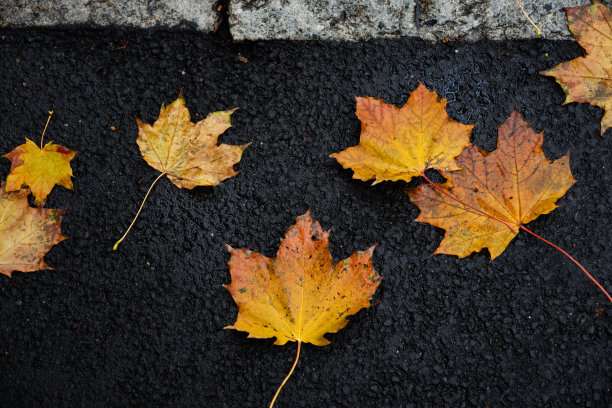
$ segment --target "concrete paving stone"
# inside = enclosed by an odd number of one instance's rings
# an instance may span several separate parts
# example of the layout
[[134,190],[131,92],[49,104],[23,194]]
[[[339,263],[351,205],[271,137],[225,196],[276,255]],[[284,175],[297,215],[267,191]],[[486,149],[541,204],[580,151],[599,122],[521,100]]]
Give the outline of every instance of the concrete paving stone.
[[[361,40],[376,37],[416,36],[430,40],[458,39],[472,41],[482,39],[497,40],[539,38],[556,40],[572,38],[567,26],[563,8],[588,4],[590,0],[520,0],[530,18],[541,28],[541,37],[532,27],[515,0],[329,0],[325,1],[311,0],[231,0],[229,9],[230,29],[235,40],[298,39]],[[604,4],[610,4],[610,0],[604,0]]]
[[487,0],[458,1],[440,0],[428,0],[419,2],[419,9],[415,17],[418,21],[419,31],[419,36],[425,39],[432,40],[441,40],[447,38],[451,39],[460,38],[466,40],[477,40],[486,37],[482,31],[483,24],[483,17],[486,15],[489,5]]
[[[487,13],[484,17],[486,24],[486,38],[497,39],[527,39],[537,37],[536,31],[528,21],[514,0],[491,0]],[[541,30],[541,37],[553,40],[573,38],[567,27],[567,22],[564,7],[582,6],[591,2],[587,0],[534,0],[530,1],[520,1],[529,16]]]
[[0,0],[0,27],[9,26],[47,26],[63,24],[78,24],[89,23],[103,26],[112,25],[143,27],[150,27],[163,25],[174,27],[186,22],[195,24],[200,31],[211,32],[219,18],[218,13],[215,9],[216,0]]
[[[280,39],[291,40],[341,40],[356,41],[374,38],[391,38],[415,36],[434,41],[449,39],[468,40],[490,39],[494,40],[538,38],[536,31],[529,23],[515,0],[229,0],[228,14],[231,33],[235,41]],[[215,7],[219,0],[0,0],[0,26],[45,26],[63,24],[88,24],[146,27],[163,25],[175,27],[187,22],[204,32],[212,31],[220,17]],[[555,40],[572,38],[568,29],[563,8],[588,4],[591,0],[520,0],[526,11],[543,32],[539,38]],[[609,7],[612,0],[602,0]]]
[[362,40],[377,37],[397,37],[405,35],[417,35],[417,30],[414,21],[415,0],[236,0],[230,0],[229,17],[230,29],[234,40],[287,39],[295,40],[310,39],[335,40]]

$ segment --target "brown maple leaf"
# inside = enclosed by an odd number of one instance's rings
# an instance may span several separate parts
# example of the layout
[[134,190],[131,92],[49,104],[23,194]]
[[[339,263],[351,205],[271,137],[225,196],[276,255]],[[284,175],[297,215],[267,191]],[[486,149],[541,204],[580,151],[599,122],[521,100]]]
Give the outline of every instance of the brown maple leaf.
[[[428,183],[408,191],[412,201],[422,210],[416,221],[428,223],[447,230],[444,239],[435,253],[452,254],[463,257],[487,247],[493,259],[500,255],[518,232],[521,227],[543,214],[549,213],[557,207],[555,203],[575,183],[569,167],[569,153],[553,163],[546,158],[542,150],[543,134],[534,132],[516,110],[500,127],[497,149],[489,154],[474,146],[467,148],[456,160],[462,171],[442,174],[448,179],[445,184],[436,184],[437,189]],[[445,191],[448,195],[442,195],[438,189]]]
[[250,143],[240,146],[217,144],[219,136],[230,127],[230,116],[235,110],[213,112],[204,119],[196,123],[192,123],[184,98],[180,96],[166,108],[162,105],[158,119],[152,126],[137,119],[138,129],[137,143],[144,158],[150,166],[161,172],[149,189],[136,216],[122,238],[114,244],[114,251],[131,229],[153,187],[160,178],[167,176],[176,187],[192,189],[197,186],[216,186],[224,180],[237,174],[233,166],[240,161],[243,152]]
[[36,205],[43,206],[47,197],[56,184],[72,190],[73,184],[71,179],[73,175],[70,162],[77,152],[75,152],[50,142],[43,146],[43,137],[53,113],[51,110],[42,136],[39,148],[33,141],[26,138],[26,143],[19,146],[4,156],[12,162],[11,169],[6,181],[6,191],[17,191],[26,185],[30,188],[35,199]]
[[298,353],[292,369],[279,388],[271,404],[297,364],[302,341],[321,346],[330,344],[323,334],[337,332],[348,323],[347,317],[370,305],[370,300],[382,280],[372,265],[373,247],[365,251],[356,253],[338,263],[333,263],[329,249],[328,232],[324,231],[319,223],[307,213],[296,219],[296,224],[288,229],[275,258],[271,259],[247,249],[234,249],[228,246],[231,256],[229,264],[232,281],[226,287],[238,305],[239,311],[236,322],[227,328],[248,332],[250,338],[276,338],[275,344],[283,345],[289,341],[298,341]]
[[449,117],[446,112],[446,99],[439,98],[435,91],[429,91],[420,83],[402,108],[387,104],[377,98],[357,98],[357,106],[356,113],[362,124],[360,143],[341,152],[330,155],[345,168],[351,168],[354,172],[353,177],[364,181],[375,179],[374,184],[385,180],[394,181],[400,180],[409,181],[431,168],[443,171],[454,171],[459,169],[454,159],[466,146],[470,145],[469,138],[473,125],[465,125],[457,122]]
[[553,76],[562,88],[566,96],[565,103],[575,102],[592,104],[604,108],[604,115],[601,122],[601,135],[612,126],[612,10],[595,0],[592,4],[565,9],[570,30],[578,42],[586,50],[586,56],[576,58],[570,61],[559,64],[554,68],[540,73],[544,75]]
[[435,184],[423,175],[429,183],[407,191],[412,201],[422,210],[416,221],[431,224],[447,231],[435,254],[451,254],[463,257],[487,247],[493,260],[500,255],[521,229],[550,245],[565,255],[573,262],[592,280],[612,303],[612,298],[602,286],[588,273],[586,269],[565,251],[525,227],[530,221],[557,208],[556,202],[575,182],[569,167],[569,153],[554,162],[547,159],[542,150],[543,133],[535,134],[516,110],[500,127],[497,149],[489,154],[474,146],[467,148],[456,160],[462,171],[442,173],[448,180],[443,184]]
[[0,273],[11,277],[13,271],[29,272],[46,269],[53,269],[44,262],[44,255],[56,244],[66,239],[61,233],[61,221],[64,210],[33,208],[28,205],[28,197],[30,190],[26,188],[16,192],[6,192],[4,181],[0,187]]

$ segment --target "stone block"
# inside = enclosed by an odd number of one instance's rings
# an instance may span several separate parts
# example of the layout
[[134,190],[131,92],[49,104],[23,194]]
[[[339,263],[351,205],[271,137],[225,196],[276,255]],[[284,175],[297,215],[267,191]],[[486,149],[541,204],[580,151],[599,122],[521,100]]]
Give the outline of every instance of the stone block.
[[230,0],[229,17],[230,29],[234,40],[286,39],[297,40],[313,39],[328,40],[363,40],[378,37],[395,37],[417,34],[414,17],[415,0],[247,0]]
[[[354,40],[414,36],[436,41],[448,39],[473,41],[482,39],[503,40],[538,38],[555,40],[572,38],[568,29],[563,8],[587,4],[590,0],[520,0],[529,16],[540,28],[542,33],[539,37],[523,13],[515,0],[294,0],[230,0],[229,16],[231,32],[235,40],[293,39]],[[604,4],[609,4],[611,0],[603,0]]]
[[[522,39],[537,38],[536,30],[528,21],[514,0],[490,0],[489,8],[483,19],[486,25],[485,38],[500,40],[505,39]],[[540,29],[542,38],[554,40],[573,38],[568,28],[564,8],[589,4],[590,0],[520,0],[523,7],[529,16]]]
[[425,39],[432,40],[454,39],[473,40],[477,40],[483,38],[484,18],[487,12],[489,4],[488,0],[456,1],[447,0],[428,0],[419,2],[419,8],[416,17],[419,29],[419,36]]
[[195,24],[199,30],[206,32],[212,31],[219,17],[215,8],[216,0],[0,0],[0,26],[47,26],[69,24],[81,24],[85,23],[104,26],[113,25],[140,27],[150,27],[163,25],[171,27],[178,26],[185,22]]

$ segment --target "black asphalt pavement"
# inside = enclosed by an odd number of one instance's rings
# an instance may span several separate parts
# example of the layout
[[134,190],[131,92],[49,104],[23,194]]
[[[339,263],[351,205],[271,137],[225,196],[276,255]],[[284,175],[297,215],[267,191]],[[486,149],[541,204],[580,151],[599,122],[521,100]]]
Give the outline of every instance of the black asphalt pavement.
[[[338,43],[280,41],[233,44],[224,33],[209,36],[194,32],[76,28],[58,29],[0,29],[0,154],[5,154],[28,138],[38,141],[50,109],[55,112],[44,138],[80,152],[73,161],[75,192],[56,186],[46,207],[68,207],[62,230],[70,238],[54,247],[45,258],[56,270],[0,276],[0,407],[264,407],[290,368],[296,351],[295,342],[282,347],[223,328],[236,320],[237,308],[222,284],[230,282],[226,243],[273,256],[286,229],[307,210],[331,232],[331,253],[336,261],[378,243],[373,264],[384,279],[374,299],[380,303],[355,315],[345,329],[328,337],[333,343],[322,348],[306,344],[295,372],[277,400],[277,407],[604,407],[611,405],[612,309],[609,302],[572,262],[531,236],[521,232],[500,257],[491,262],[487,250],[464,258],[432,254],[443,237],[443,230],[413,221],[419,214],[397,182],[374,185],[356,180],[329,155],[358,143],[360,130],[354,96],[376,96],[401,107],[420,81],[448,100],[448,115],[463,123],[475,124],[471,142],[489,151],[495,148],[498,127],[516,107],[536,131],[544,131],[544,151],[551,160],[570,152],[572,173],[578,181],[558,203],[561,207],[529,224],[529,228],[568,251],[610,291],[612,287],[612,189],[612,132],[600,136],[601,109],[585,104],[562,105],[565,96],[554,80],[537,72],[583,54],[576,42],[529,41],[525,42],[430,43],[415,39]],[[233,144],[251,143],[238,167],[240,174],[214,188],[178,189],[165,178],[158,183],[133,230],[116,253],[111,248],[132,219],[150,183],[159,174],[142,159],[136,143],[136,117],[152,124],[162,103],[173,101],[182,90],[194,120],[214,111],[239,107],[221,141]],[[0,158],[0,179],[7,176],[11,162]]]

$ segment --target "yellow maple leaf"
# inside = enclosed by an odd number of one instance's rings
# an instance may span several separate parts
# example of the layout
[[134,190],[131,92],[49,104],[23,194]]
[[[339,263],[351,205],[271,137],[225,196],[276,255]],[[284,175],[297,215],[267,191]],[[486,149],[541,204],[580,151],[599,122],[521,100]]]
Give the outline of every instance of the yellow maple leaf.
[[[42,139],[39,147],[32,141],[26,138],[26,143],[19,146],[4,156],[12,162],[10,172],[6,180],[6,191],[18,191],[24,186],[29,186],[37,204],[43,206],[47,197],[56,184],[72,190],[73,184],[71,179],[73,175],[70,162],[77,152],[75,152],[50,142],[44,145]],[[47,122],[47,126],[53,112],[51,111]]]
[[[267,338],[276,337],[275,345],[283,345],[289,341],[298,341],[297,363],[301,342],[322,346],[330,344],[323,334],[337,332],[348,323],[347,317],[370,305],[370,300],[382,280],[371,263],[374,247],[354,254],[344,260],[334,264],[329,249],[328,232],[324,231],[319,223],[307,213],[296,219],[296,224],[288,229],[275,258],[271,259],[247,249],[234,249],[228,246],[231,254],[229,265],[232,279],[230,284],[225,286],[231,294],[239,309],[237,321],[227,328],[248,332],[250,338]],[[295,362],[289,374],[275,395],[274,400],[295,367]]]
[[555,68],[541,72],[541,74],[554,77],[562,88],[566,96],[565,103],[575,102],[592,104],[604,108],[604,115],[601,122],[601,134],[603,135],[608,128],[612,127],[612,10],[595,0],[592,4],[565,9],[570,30],[578,42],[586,50],[586,56],[576,58],[570,61],[559,64]]
[[56,244],[66,239],[61,233],[61,221],[63,210],[36,208],[29,207],[27,196],[31,193],[27,188],[14,192],[6,192],[4,181],[0,186],[0,273],[11,277],[13,271],[30,272],[45,269],[53,269],[44,262],[44,255]]
[[569,167],[569,154],[553,162],[547,159],[542,150],[543,134],[534,132],[516,110],[500,127],[497,149],[489,154],[473,146],[468,148],[455,160],[463,170],[451,173],[443,173],[447,180],[445,184],[425,184],[408,191],[412,201],[422,210],[416,221],[428,223],[446,230],[445,236],[435,253],[450,254],[465,257],[474,252],[488,247],[492,259],[498,257],[523,226],[543,214],[549,213],[557,207],[555,203],[575,182]]
[[139,215],[150,192],[159,179],[166,175],[177,187],[190,189],[198,186],[215,186],[238,173],[232,168],[241,158],[243,152],[250,143],[240,146],[223,144],[217,145],[219,135],[231,127],[230,116],[235,110],[213,112],[204,119],[196,123],[191,123],[191,118],[183,97],[179,95],[177,99],[166,107],[162,104],[158,119],[152,126],[137,119],[138,131],[137,143],[146,162],[152,167],[161,172],[150,187],[135,217],[123,236],[114,246],[114,251],[127,235]]
[[180,97],[165,108],[162,104],[158,120],[151,126],[137,119],[138,129],[137,143],[144,158],[150,166],[166,175],[179,188],[193,188],[197,186],[216,186],[224,180],[237,174],[233,167],[241,158],[242,153],[248,145],[238,146],[223,144],[217,145],[218,136],[231,127],[230,116],[236,109],[211,113],[204,119],[196,123],[192,123],[184,98]]
[[380,99],[368,97],[357,99],[356,113],[362,124],[360,143],[341,152],[330,155],[345,168],[351,168],[354,172],[353,177],[364,181],[375,179],[374,184],[385,180],[392,181],[403,180],[408,182],[414,177],[420,176],[424,171],[431,168],[443,171],[454,171],[459,169],[454,160],[466,146],[470,145],[469,138],[473,125],[464,125],[448,117],[446,110],[446,99],[442,99],[433,91],[428,91],[424,85],[420,83],[401,109],[385,103]]

